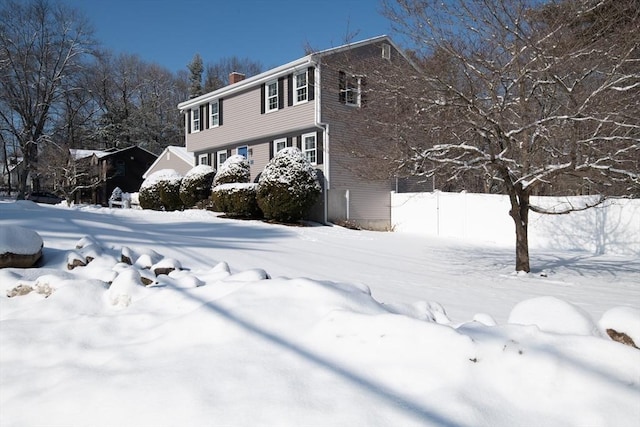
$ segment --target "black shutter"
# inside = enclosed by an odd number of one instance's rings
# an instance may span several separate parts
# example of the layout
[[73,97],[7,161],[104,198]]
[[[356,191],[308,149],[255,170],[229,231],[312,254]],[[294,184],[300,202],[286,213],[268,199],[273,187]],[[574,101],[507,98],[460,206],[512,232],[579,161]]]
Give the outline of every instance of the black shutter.
[[315,96],[315,76],[314,67],[308,67],[307,73],[308,91],[308,98],[310,101],[314,100]]
[[346,76],[345,72],[341,71],[339,71],[339,100],[342,104],[346,103]]
[[318,130],[317,135],[317,143],[316,145],[317,149],[316,162],[318,165],[323,164],[323,132]]
[[291,147],[293,146],[293,142],[292,137],[287,137],[286,140],[286,147]]
[[285,77],[280,77],[278,80],[278,109],[280,109],[284,108],[284,81]]
[[188,110],[187,111],[186,117],[187,123],[187,133],[191,134],[191,109],[190,109]]
[[269,141],[269,160],[271,160],[274,156],[274,141]]
[[265,95],[266,85],[264,84],[263,83],[260,87],[260,100],[261,98],[260,104],[260,108],[261,114],[265,114]]
[[302,136],[300,135],[296,137],[296,145],[298,149],[302,150]]
[[367,99],[367,90],[366,85],[367,87],[367,82],[366,77],[362,76],[360,80],[360,106],[363,107],[366,105]]
[[208,103],[204,105],[204,110],[205,114],[203,119],[202,120],[204,124],[204,128],[202,129],[208,129],[209,127],[209,122],[210,118],[209,115],[210,107],[210,103]]
[[200,105],[199,109],[200,111],[200,117],[199,130],[201,131],[205,129],[204,124],[205,107],[204,105]]
[[220,98],[218,101],[218,122],[219,126],[222,126],[223,122],[223,98]]
[[227,151],[227,158],[231,156],[232,155],[232,151],[233,150],[229,149]]
[[212,165],[212,160],[213,156],[212,153],[208,153],[207,156],[208,163],[206,164],[211,165]]
[[295,87],[294,89],[293,76],[293,74],[289,74],[287,77],[288,93],[288,106],[292,106],[293,104]]

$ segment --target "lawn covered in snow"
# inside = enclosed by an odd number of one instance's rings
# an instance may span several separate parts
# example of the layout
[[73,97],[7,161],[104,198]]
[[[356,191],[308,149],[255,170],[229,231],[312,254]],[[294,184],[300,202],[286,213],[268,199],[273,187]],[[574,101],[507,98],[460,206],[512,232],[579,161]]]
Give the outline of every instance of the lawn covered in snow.
[[[513,274],[513,249],[393,233],[378,233],[323,226],[297,227],[224,219],[208,211],[161,212],[83,207],[46,206],[23,202],[0,202],[0,226],[16,225],[37,231],[45,243],[41,268],[0,270],[0,426],[67,425],[116,426],[540,426],[637,426],[640,421],[640,350],[609,340],[604,328],[624,329],[638,344],[640,337],[640,259],[632,256],[596,256],[583,252],[532,252],[532,274]],[[66,264],[92,258],[88,264],[69,270]],[[156,277],[151,270],[177,268]],[[133,265],[121,262],[123,254]]]

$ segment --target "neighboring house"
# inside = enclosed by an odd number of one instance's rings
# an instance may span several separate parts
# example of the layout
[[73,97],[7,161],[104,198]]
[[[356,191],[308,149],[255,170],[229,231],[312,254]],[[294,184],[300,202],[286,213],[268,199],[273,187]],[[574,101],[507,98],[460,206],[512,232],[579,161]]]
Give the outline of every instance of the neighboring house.
[[391,225],[390,192],[396,188],[396,181],[367,179],[363,174],[355,172],[354,163],[359,161],[353,154],[354,147],[366,146],[364,138],[353,124],[353,120],[362,120],[361,115],[355,114],[364,104],[367,90],[374,90],[373,83],[365,88],[367,72],[393,64],[407,68],[414,65],[386,35],[359,42],[311,54],[247,79],[236,73],[231,74],[228,86],[181,103],[177,106],[185,118],[186,148],[201,163],[207,163],[216,168],[231,154],[245,155],[251,166],[251,174],[253,181],[277,151],[289,146],[297,146],[317,169],[324,191],[320,202],[314,209],[309,218],[323,223],[349,221],[370,229],[389,229]]
[[90,171],[86,184],[91,188],[84,189],[76,195],[76,202],[87,202],[107,206],[109,198],[114,189],[118,186],[123,192],[132,193],[138,191],[144,179],[143,175],[156,160],[158,156],[137,146],[102,151],[84,150],[72,150],[72,154],[76,160],[77,167],[82,170]]
[[[18,177],[24,166],[23,159],[20,157],[13,157],[9,159],[8,169],[7,171],[7,166],[3,160],[1,163],[0,168],[1,172],[0,177],[0,191],[7,191],[9,188],[9,184],[11,184],[11,191],[17,191],[18,185]],[[30,173],[27,178],[27,191],[31,190],[33,186],[31,175]]]
[[158,157],[156,160],[143,175],[144,180],[151,174],[159,170],[166,169],[173,169],[183,175],[184,175],[195,166],[195,159],[193,153],[189,153],[185,147],[179,146],[168,146]]

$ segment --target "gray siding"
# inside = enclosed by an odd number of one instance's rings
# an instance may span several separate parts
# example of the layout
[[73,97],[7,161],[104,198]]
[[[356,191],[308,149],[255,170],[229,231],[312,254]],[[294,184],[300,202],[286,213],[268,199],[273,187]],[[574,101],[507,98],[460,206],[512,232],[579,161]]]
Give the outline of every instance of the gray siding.
[[188,151],[196,152],[207,151],[217,148],[249,141],[269,136],[275,136],[295,130],[308,128],[313,126],[315,121],[315,102],[311,101],[291,106],[286,106],[288,86],[285,78],[284,87],[285,93],[284,100],[285,106],[277,111],[261,114],[261,86],[257,86],[246,91],[223,99],[223,125],[215,128],[205,129],[198,132],[187,134],[186,143]]
[[[328,206],[328,220],[336,222],[348,220],[366,228],[382,230],[388,230],[391,226],[391,203],[390,192],[392,188],[391,181],[375,176],[376,163],[363,158],[356,158],[360,151],[365,150],[373,144],[385,144],[384,138],[378,138],[377,142],[365,135],[360,125],[367,110],[342,104],[339,99],[339,71],[347,71],[355,75],[365,76],[372,70],[378,70],[390,65],[388,60],[381,58],[382,42],[350,50],[346,53],[338,53],[324,58],[320,66],[321,76],[321,107],[322,121],[330,124],[329,148],[330,152]],[[393,52],[392,61],[403,61],[398,52]]]

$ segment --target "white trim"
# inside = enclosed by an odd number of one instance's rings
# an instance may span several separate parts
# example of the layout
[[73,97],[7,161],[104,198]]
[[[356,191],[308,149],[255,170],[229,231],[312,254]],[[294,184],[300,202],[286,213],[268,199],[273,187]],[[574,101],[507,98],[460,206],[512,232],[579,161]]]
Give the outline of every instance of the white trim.
[[[245,91],[249,87],[255,85],[259,85],[263,83],[291,73],[301,69],[316,65],[320,62],[320,58],[324,56],[380,41],[384,41],[394,47],[416,70],[420,69],[388,36],[382,35],[357,42],[316,52],[301,58],[246,79],[233,85],[229,85],[212,92],[204,94],[198,97],[179,103],[177,108],[181,111],[185,111],[195,106],[209,101],[217,97],[223,96],[228,96],[241,91]],[[315,87],[319,87],[317,83]]]
[[208,165],[208,155],[206,154],[200,154],[198,157],[198,165]]
[[[318,155],[317,151],[318,145],[317,140],[317,136],[316,132],[312,132],[301,135],[301,150],[306,159],[313,165],[317,165]],[[306,138],[313,138],[314,145],[313,149],[307,149],[306,144]],[[311,153],[309,152],[313,152],[314,161],[312,161],[307,157],[307,153]]]
[[[199,106],[195,106],[197,107],[191,109],[191,133],[196,133],[200,131],[201,127],[201,123],[200,110]],[[197,113],[198,118],[196,120],[195,113]],[[198,126],[197,130],[196,128],[196,123],[197,121]]]
[[[209,128],[214,128],[219,126],[219,118],[220,120],[219,111],[219,101],[220,100],[216,99],[209,102]],[[213,108],[211,108],[215,105],[216,106],[215,119],[216,117],[216,122],[214,125],[214,117]]]
[[[297,73],[294,72],[292,82],[294,87],[289,89],[293,92],[293,105],[297,105],[302,104],[308,102],[309,96],[309,86],[308,69]],[[304,76],[305,82],[303,86],[298,87],[298,80],[300,76]],[[298,100],[298,90],[304,90],[304,99]]]
[[[221,165],[222,164],[226,161],[228,157],[229,157],[226,149],[224,150],[219,150],[216,152],[217,168],[219,169]],[[225,158],[224,161],[221,161],[221,157],[223,154]]]
[[[279,104],[279,89],[278,80],[276,79],[265,83],[264,92],[265,90],[265,113],[276,111],[281,107]],[[269,92],[271,86],[275,86],[275,95],[271,95]],[[269,102],[275,98],[275,108],[271,108],[271,103]]]
[[[274,155],[281,150],[287,147],[287,138],[278,138],[273,141],[273,153]],[[277,147],[279,142],[284,144],[283,147],[279,150]]]

